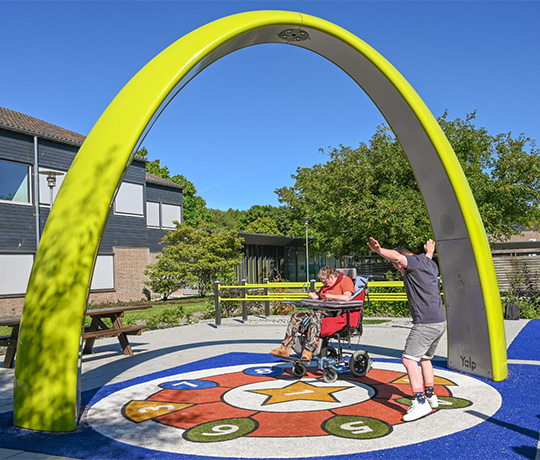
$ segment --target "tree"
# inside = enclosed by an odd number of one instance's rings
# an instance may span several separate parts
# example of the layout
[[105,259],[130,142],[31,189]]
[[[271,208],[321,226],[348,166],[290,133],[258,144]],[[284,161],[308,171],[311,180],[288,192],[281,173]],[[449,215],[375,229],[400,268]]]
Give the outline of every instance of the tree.
[[187,264],[183,263],[172,256],[166,256],[164,252],[157,256],[157,263],[148,265],[144,273],[148,276],[148,280],[144,282],[152,291],[162,295],[162,300],[167,300],[171,294],[182,288],[186,287],[190,284],[191,274],[188,270]]
[[246,211],[245,211],[230,208],[226,211],[222,211],[217,209],[208,209],[209,213],[211,216],[211,222],[207,222],[207,228],[234,230],[238,231],[240,227],[240,221],[242,217]]
[[285,206],[276,207],[271,205],[255,205],[243,213],[240,219],[239,226],[240,231],[259,233],[264,233],[274,235],[280,235],[295,236],[291,232],[293,228],[293,222],[291,219],[293,216],[289,207]]
[[240,224],[241,228],[245,228],[251,223],[261,218],[266,217],[272,217],[274,213],[274,207],[270,205],[255,205],[250,208],[241,216],[240,220]]
[[513,138],[511,132],[493,136],[488,134],[485,128],[476,128],[472,123],[477,113],[471,113],[463,120],[448,121],[445,113],[439,121],[457,156],[473,191],[486,231],[492,240],[504,240],[519,232],[521,228],[536,228],[540,223],[540,150],[537,149],[533,140],[521,134],[517,138]]
[[234,278],[234,267],[241,263],[243,244],[235,231],[212,231],[201,229],[195,229],[184,224],[176,223],[177,229],[167,233],[160,243],[164,245],[162,253],[158,255],[157,262],[148,266],[145,272],[150,278],[146,283],[153,291],[162,294],[164,301],[177,289],[193,286],[197,288],[201,296],[205,296],[212,287],[214,281],[231,282]]
[[281,235],[278,228],[275,220],[270,217],[266,216],[267,217],[261,217],[253,221],[247,225],[243,231],[247,233],[257,233],[269,235]]
[[[307,218],[315,249],[328,249],[338,256],[367,251],[366,242],[369,236],[375,236],[389,246],[406,246],[413,250],[420,249],[423,243],[432,233],[427,212],[413,172],[400,145],[388,127],[383,125],[379,127],[368,145],[363,143],[356,149],[342,146],[330,150],[328,162],[308,168],[298,168],[293,186],[276,189],[280,202],[290,206],[297,232]],[[505,238],[519,232],[518,226],[529,228],[537,226],[540,221],[540,189],[539,185],[540,153],[535,147],[534,142],[522,135],[515,139],[509,134],[489,135],[485,129],[474,127],[475,112],[464,119],[449,121],[446,112],[438,121],[453,147],[471,186],[487,233],[493,238]]]

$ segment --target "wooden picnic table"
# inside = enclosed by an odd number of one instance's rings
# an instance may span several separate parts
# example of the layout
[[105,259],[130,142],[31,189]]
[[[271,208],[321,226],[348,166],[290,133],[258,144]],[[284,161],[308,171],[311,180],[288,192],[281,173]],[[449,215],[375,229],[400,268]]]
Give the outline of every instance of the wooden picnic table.
[[[134,355],[132,349],[127,337],[129,335],[140,335],[143,329],[150,327],[145,325],[139,325],[123,327],[121,319],[124,315],[125,311],[141,310],[151,308],[151,305],[141,305],[137,306],[127,306],[87,310],[86,315],[91,317],[91,324],[85,328],[84,336],[85,342],[83,350],[83,354],[88,354],[92,352],[96,337],[111,335],[117,335],[119,341],[121,345],[124,354],[130,356]],[[112,323],[112,329],[102,320],[106,318],[110,319]]]
[[7,348],[3,366],[4,368],[13,367],[14,360],[16,351],[17,343],[18,336],[20,324],[20,317],[9,317],[0,319],[0,326],[7,326],[11,327],[11,334],[8,336],[0,336],[0,346],[6,346]]
[[[104,336],[111,336],[116,335],[122,348],[124,355],[133,356],[133,351],[127,337],[129,335],[140,335],[144,329],[150,327],[145,325],[123,326],[121,319],[126,311],[140,310],[151,308],[151,305],[139,305],[137,306],[124,306],[94,309],[90,309],[86,311],[86,316],[91,317],[91,325],[85,326],[83,336],[85,342],[83,350],[83,354],[87,354],[92,353],[96,338]],[[11,334],[6,336],[0,336],[0,346],[6,346],[7,349],[3,365],[4,368],[13,368],[14,364],[21,317],[12,317],[8,318],[0,318],[0,326],[6,326],[11,327]],[[108,319],[112,322],[112,327],[108,326],[103,319]]]

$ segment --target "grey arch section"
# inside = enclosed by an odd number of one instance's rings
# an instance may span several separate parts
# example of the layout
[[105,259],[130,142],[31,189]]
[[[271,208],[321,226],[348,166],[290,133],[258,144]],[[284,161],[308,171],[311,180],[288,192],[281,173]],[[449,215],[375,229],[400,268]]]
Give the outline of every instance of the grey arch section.
[[[506,346],[499,347],[498,365],[504,369],[494,376],[491,339],[504,344],[504,337],[491,337],[486,316],[486,304],[478,270],[493,264],[492,260],[477,260],[474,253],[463,210],[460,206],[454,189],[436,148],[414,110],[407,102],[400,91],[377,64],[341,39],[317,28],[311,28],[303,21],[302,26],[292,29],[290,24],[268,26],[247,32],[230,40],[207,55],[181,81],[154,116],[154,121],[173,97],[198,73],[222,57],[242,48],[259,44],[282,43],[310,50],[330,61],[347,73],[366,93],[379,109],[400,142],[414,171],[428,211],[437,245],[443,282],[448,321],[448,367],[490,379],[500,380],[506,378]],[[296,41],[282,38],[290,31],[307,33],[308,38]],[[502,322],[502,312],[500,318],[495,317],[495,322]],[[491,334],[501,334],[500,329]],[[474,201],[470,204],[477,208]]]

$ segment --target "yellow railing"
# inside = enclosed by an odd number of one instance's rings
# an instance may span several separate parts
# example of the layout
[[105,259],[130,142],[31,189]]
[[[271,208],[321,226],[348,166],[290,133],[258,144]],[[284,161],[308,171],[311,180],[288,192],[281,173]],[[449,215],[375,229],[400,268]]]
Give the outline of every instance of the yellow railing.
[[[247,321],[247,302],[254,301],[264,302],[265,306],[265,315],[270,316],[270,302],[276,302],[297,301],[308,297],[308,293],[320,289],[323,285],[322,283],[313,281],[309,283],[305,282],[271,282],[255,284],[244,283],[237,285],[221,285],[219,281],[216,281],[214,286],[215,304],[215,325],[221,325],[221,301],[228,301],[242,302],[242,319]],[[404,291],[398,292],[372,292],[372,288],[399,288],[403,289],[403,281],[368,281],[368,300],[372,302],[385,302],[408,301]],[[231,289],[242,289],[242,297],[230,297],[224,294]],[[249,290],[259,290],[264,289],[263,293],[250,294]]]
[[369,301],[376,302],[382,302],[407,301],[406,295],[404,291],[400,292],[373,292],[372,289],[375,288],[398,288],[403,289],[404,287],[403,281],[368,281],[368,297]]
[[[221,301],[238,301],[242,302],[242,319],[247,321],[247,303],[250,301],[260,301],[264,302],[265,312],[266,317],[270,315],[270,302],[289,301],[297,301],[308,297],[309,291],[315,291],[321,287],[323,283],[309,282],[268,282],[260,284],[250,284],[243,282],[239,285],[221,285],[219,281],[216,281],[214,286],[215,304],[215,325],[221,325]],[[227,291],[232,289],[241,289],[243,292],[241,297],[231,297],[224,295],[223,290]],[[258,294],[250,294],[249,290],[259,290]],[[259,293],[262,288],[264,293]],[[287,292],[283,291],[286,288]]]

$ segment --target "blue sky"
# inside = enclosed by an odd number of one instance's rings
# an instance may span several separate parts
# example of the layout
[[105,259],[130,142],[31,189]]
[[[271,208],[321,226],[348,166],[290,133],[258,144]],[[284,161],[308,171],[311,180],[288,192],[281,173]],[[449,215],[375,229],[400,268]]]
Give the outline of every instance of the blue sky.
[[[510,132],[540,140],[540,52],[539,1],[276,1],[0,1],[0,31],[2,35],[0,85],[0,105],[86,135],[114,97],[149,60],[185,34],[218,18],[245,11],[271,9],[297,11],[324,18],[354,33],[388,59],[412,85],[436,117],[447,109],[452,119],[477,110],[476,126],[485,126],[491,134]],[[173,173],[187,176],[211,209],[246,209],[257,204],[279,205],[274,189],[294,184],[291,178],[297,167],[307,167],[327,160],[318,150],[343,145],[354,147],[369,140],[383,118],[361,89],[339,69],[318,55],[293,47],[276,44],[258,46],[238,51],[213,64],[189,83],[166,109],[143,143],[148,148],[150,161],[159,158]]]

